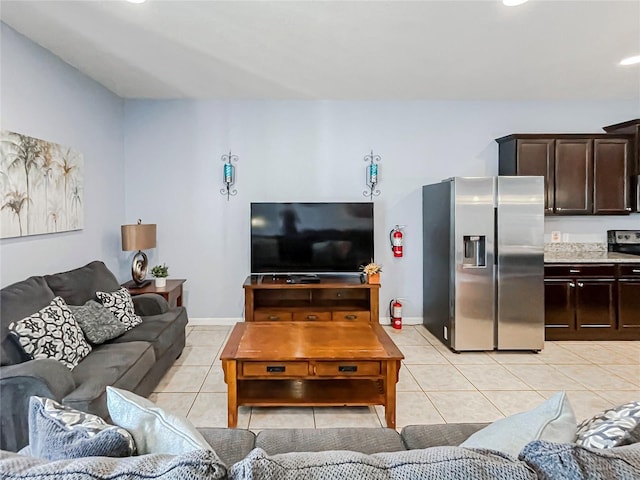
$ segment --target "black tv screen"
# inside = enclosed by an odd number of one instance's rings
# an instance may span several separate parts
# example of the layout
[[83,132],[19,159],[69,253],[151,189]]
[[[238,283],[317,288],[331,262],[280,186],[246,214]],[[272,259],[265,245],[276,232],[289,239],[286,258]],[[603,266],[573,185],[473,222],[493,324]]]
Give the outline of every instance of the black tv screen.
[[356,272],[373,259],[374,251],[373,238],[374,226],[373,203],[368,202],[346,203],[323,203],[251,203],[251,273],[341,273]]

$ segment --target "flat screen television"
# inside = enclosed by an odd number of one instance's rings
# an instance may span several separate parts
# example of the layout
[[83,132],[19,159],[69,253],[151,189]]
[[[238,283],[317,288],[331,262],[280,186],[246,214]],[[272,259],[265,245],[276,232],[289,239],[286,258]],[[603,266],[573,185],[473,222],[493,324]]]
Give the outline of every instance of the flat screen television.
[[360,267],[372,261],[374,253],[374,226],[373,203],[369,202],[338,203],[325,202],[321,203],[251,203],[251,274],[279,273],[283,274],[310,273],[345,273],[358,272]]

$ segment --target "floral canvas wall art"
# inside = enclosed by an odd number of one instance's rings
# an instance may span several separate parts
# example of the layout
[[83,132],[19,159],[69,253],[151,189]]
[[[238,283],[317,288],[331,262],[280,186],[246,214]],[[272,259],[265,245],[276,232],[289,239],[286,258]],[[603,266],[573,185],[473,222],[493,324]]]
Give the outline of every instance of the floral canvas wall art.
[[84,225],[83,166],[83,156],[72,148],[14,132],[0,131],[0,238],[18,237],[41,234],[54,233],[82,229]]

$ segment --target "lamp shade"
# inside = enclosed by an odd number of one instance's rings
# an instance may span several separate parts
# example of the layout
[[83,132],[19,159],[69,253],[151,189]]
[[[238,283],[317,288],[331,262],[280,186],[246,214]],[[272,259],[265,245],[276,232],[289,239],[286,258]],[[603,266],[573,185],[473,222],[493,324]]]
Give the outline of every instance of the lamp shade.
[[140,224],[124,225],[121,226],[122,248],[123,251],[133,251],[149,249],[156,247],[156,224]]

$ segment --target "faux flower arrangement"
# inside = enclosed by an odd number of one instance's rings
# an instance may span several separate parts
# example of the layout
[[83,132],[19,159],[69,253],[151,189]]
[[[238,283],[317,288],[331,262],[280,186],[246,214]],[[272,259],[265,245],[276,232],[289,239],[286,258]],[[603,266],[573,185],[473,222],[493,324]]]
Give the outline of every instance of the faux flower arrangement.
[[362,268],[364,273],[369,276],[369,275],[373,275],[381,272],[382,270],[382,266],[372,262],[368,264]]

